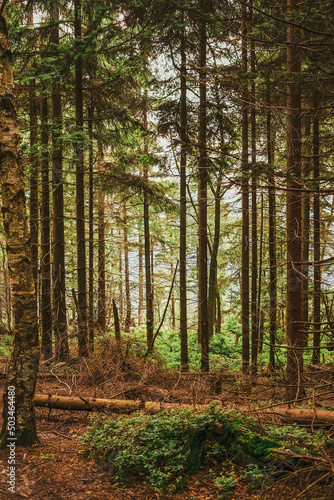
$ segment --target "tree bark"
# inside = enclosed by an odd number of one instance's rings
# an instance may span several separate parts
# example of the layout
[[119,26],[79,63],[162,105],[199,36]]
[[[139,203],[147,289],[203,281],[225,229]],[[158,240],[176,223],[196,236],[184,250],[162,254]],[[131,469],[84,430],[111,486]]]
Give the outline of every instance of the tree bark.
[[[104,170],[104,163],[103,152],[102,137],[98,137],[98,171],[100,175],[100,181],[98,189],[98,326],[100,331],[104,336],[106,329],[106,299],[105,270],[105,195],[101,184],[101,180]],[[99,130],[99,134],[101,134],[101,130]]]
[[131,305],[130,286],[130,282],[129,259],[129,254],[128,231],[127,206],[125,201],[123,206],[124,210],[124,255],[125,277],[125,289],[126,309],[124,329],[125,332],[129,332],[130,327],[131,323]]
[[74,4],[75,16],[75,21],[74,25],[76,46],[75,73],[76,123],[77,133],[82,135],[77,139],[76,154],[76,207],[77,241],[77,267],[78,301],[82,319],[79,323],[78,328],[78,340],[79,356],[84,357],[88,355],[87,334],[87,300],[86,277],[86,259],[85,236],[84,183],[84,161],[83,138],[84,129],[83,126],[83,59],[81,53],[82,49],[80,45],[82,35],[81,30],[81,0],[75,0]]
[[138,286],[139,290],[138,307],[138,322],[139,326],[143,325],[144,323],[144,310],[143,303],[144,303],[143,299],[144,295],[143,290],[143,252],[142,239],[141,228],[138,223],[138,260],[139,260],[138,264],[139,274],[138,279],[139,281]]
[[[23,170],[19,158],[19,139],[14,92],[14,84],[11,52],[6,14],[2,8],[0,16],[0,173],[2,200],[2,211],[4,223],[14,315],[14,345],[6,376],[3,398],[3,422],[0,438],[0,447],[5,448],[10,444],[29,446],[38,442],[33,401],[39,365],[39,350],[36,295],[31,258],[31,249],[24,191]],[[11,405],[11,388],[15,388],[14,404],[15,408],[15,431],[12,437],[12,431],[8,429],[9,417],[12,416]]]
[[251,319],[252,331],[251,354],[251,366],[252,374],[256,376],[257,370],[258,344],[259,334],[259,322],[257,306],[257,302],[258,266],[258,262],[257,249],[258,245],[257,230],[257,180],[256,163],[257,159],[256,152],[256,113],[255,104],[256,100],[255,75],[255,47],[253,39],[251,41],[251,70],[252,74],[251,93],[251,103],[252,103],[250,116],[251,126],[251,143],[252,181],[251,192],[252,214],[252,246],[251,244],[252,260],[251,289]]
[[311,131],[311,125],[309,117],[306,117],[305,130],[304,134],[305,156],[302,162],[303,193],[302,194],[302,262],[307,264],[302,265],[302,315],[304,338],[305,346],[306,348],[308,343],[309,313],[309,300],[308,302],[309,294],[309,267],[308,263],[309,259],[310,222],[310,196],[306,191],[306,185],[304,179],[308,177],[310,172],[310,163],[311,149],[309,144]]
[[[58,80],[52,84],[51,98],[52,110],[52,186],[53,230],[53,282],[54,304],[54,313],[53,324],[55,340],[55,352],[57,361],[67,362],[69,355],[66,310],[65,279],[65,247],[64,224],[64,205],[63,182],[62,127],[62,114],[61,91],[60,81]],[[54,49],[57,53],[59,42],[59,12],[57,8],[52,9],[52,17],[54,24],[51,33],[50,41],[54,45]]]
[[93,94],[92,92],[91,98],[91,102],[88,108],[88,127],[89,149],[89,247],[88,251],[89,257],[88,256],[89,265],[88,263],[89,271],[88,278],[89,282],[88,287],[88,292],[89,296],[88,303],[88,334],[90,351],[93,351],[94,347],[94,170],[94,160],[93,156],[94,152],[93,139],[93,119],[94,115]]
[[215,201],[215,216],[214,221],[215,225],[214,232],[214,237],[211,254],[209,273],[209,283],[208,306],[208,331],[209,339],[213,336],[216,313],[216,306],[215,308],[216,300],[217,278],[217,263],[219,247],[220,233],[220,220],[221,212],[220,214],[221,198],[221,185],[223,176],[221,172],[219,172],[216,190],[214,191]]
[[[299,82],[301,63],[298,45],[300,40],[300,29],[295,25],[290,24],[287,29],[287,71],[289,75],[287,85],[287,198],[286,207],[287,241],[287,296],[286,331],[288,349],[287,354],[287,381],[286,398],[293,401],[304,395],[304,390],[302,385],[303,367],[303,353],[304,339],[302,322],[301,255],[301,159],[301,95]],[[296,13],[298,9],[297,0],[287,0],[288,14]]]
[[[243,373],[247,374],[249,371],[249,350],[250,344],[249,339],[250,335],[249,326],[249,237],[249,184],[248,177],[249,173],[248,164],[248,91],[246,79],[242,86],[242,264],[241,288],[242,310],[242,361]],[[245,80],[247,73],[247,14],[246,6],[242,3],[242,70]]]
[[36,289],[37,291],[38,273],[39,264],[38,259],[39,227],[39,202],[38,198],[39,178],[38,180],[39,172],[37,149],[38,135],[38,110],[36,101],[35,80],[33,80],[30,85],[29,99],[30,101],[30,146],[31,150],[30,155],[31,166],[30,181],[30,233],[31,243],[32,261],[34,280]]
[[314,259],[315,263],[313,268],[314,276],[314,281],[313,311],[314,318],[313,347],[312,364],[320,364],[320,344],[321,322],[321,265],[319,262],[321,259],[321,247],[320,243],[321,227],[320,196],[319,194],[320,184],[320,166],[319,121],[319,104],[317,95],[315,92],[313,103],[314,108],[313,127],[313,170],[314,188],[315,190],[313,200],[314,224],[313,232],[314,238]]
[[118,311],[116,303],[114,299],[112,299],[113,312],[114,320],[115,339],[116,341],[120,341],[121,339],[120,329],[120,325]]
[[207,234],[207,160],[206,156],[207,152],[207,105],[206,80],[207,76],[206,71],[206,61],[207,39],[205,14],[206,16],[206,0],[199,0],[200,13],[201,17],[199,29],[200,42],[199,43],[199,85],[200,89],[199,116],[199,161],[198,165],[199,175],[199,207],[198,211],[199,215],[199,278],[200,300],[200,328],[201,350],[201,372],[209,372],[209,349],[208,326],[208,304],[207,295],[208,289],[207,250],[208,241]]
[[42,333],[41,351],[45,359],[52,358],[52,323],[51,300],[51,256],[50,233],[50,201],[49,178],[49,150],[48,113],[48,100],[47,95],[44,95],[41,102],[41,137],[42,155],[41,159],[42,179],[42,196],[41,219],[41,285],[42,289],[41,304]]
[[180,325],[181,359],[181,371],[189,371],[188,348],[187,321],[187,265],[186,261],[187,239],[187,199],[186,192],[187,150],[188,143],[187,130],[187,77],[186,66],[187,62],[185,50],[185,37],[183,31],[181,35],[181,42],[180,46],[181,58],[181,62],[180,83],[181,87],[180,110],[180,120],[181,124],[180,131],[181,150],[180,155],[180,248],[179,252],[180,270]]
[[272,131],[272,127],[270,87],[270,80],[268,86],[268,101],[267,124],[267,144],[268,166],[268,182],[269,186],[268,191],[269,213],[269,262],[270,270],[269,299],[269,322],[270,342],[269,365],[269,369],[275,369],[276,340],[277,330],[277,280],[276,257],[276,213],[275,190],[274,154],[274,140]]
[[[150,247],[150,233],[149,210],[149,202],[146,190],[144,193],[144,249],[145,271],[146,302],[146,317],[147,339],[147,344],[149,348],[152,345],[154,324],[153,295],[151,270]],[[148,154],[147,134],[148,132],[147,109],[147,92],[145,92],[144,101],[144,121],[145,143],[144,150],[145,148],[145,154]],[[144,179],[148,182],[148,165],[145,163],[143,171]]]

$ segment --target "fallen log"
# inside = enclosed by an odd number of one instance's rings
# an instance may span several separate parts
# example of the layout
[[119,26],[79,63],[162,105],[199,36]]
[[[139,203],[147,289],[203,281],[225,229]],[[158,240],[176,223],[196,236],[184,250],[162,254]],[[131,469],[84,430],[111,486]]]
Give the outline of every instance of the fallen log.
[[[210,404],[194,404],[162,403],[158,402],[110,399],[106,399],[66,396],[36,394],[34,400],[35,406],[67,410],[87,411],[98,410],[105,410],[117,413],[129,413],[137,411],[142,411],[149,414],[154,414],[164,410],[170,410],[182,407],[192,409],[204,410]],[[329,410],[289,408],[275,407],[273,409],[260,409],[250,412],[259,415],[278,417],[300,423],[323,425],[334,425],[334,411]],[[222,408],[222,403],[218,401],[212,401]]]
[[320,425],[323,424],[330,425],[334,425],[334,411],[330,410],[312,409],[291,408],[284,409],[280,408],[276,408],[263,410],[259,409],[255,413],[262,414],[273,416],[277,416],[286,420],[290,420],[297,423],[303,423],[311,425],[314,424]]
[[93,410],[108,410],[114,412],[128,413],[140,410],[143,405],[142,401],[101,399],[95,398],[76,397],[70,396],[48,395],[36,394],[34,400],[35,406],[53,408],[67,410],[92,411]]
[[153,414],[166,409],[175,409],[180,407],[192,409],[205,409],[208,405],[185,404],[171,403],[164,403],[145,401],[147,402],[141,401],[109,399],[90,398],[69,396],[51,395],[46,395],[36,394],[34,400],[35,406],[67,410],[87,411],[98,410],[107,410],[112,412],[125,413],[129,413],[141,410],[146,413]]

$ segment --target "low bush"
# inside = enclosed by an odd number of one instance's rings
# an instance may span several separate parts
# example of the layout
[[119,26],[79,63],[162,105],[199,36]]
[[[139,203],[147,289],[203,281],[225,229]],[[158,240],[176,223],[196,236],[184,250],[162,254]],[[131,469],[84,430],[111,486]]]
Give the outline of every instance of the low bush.
[[182,488],[188,475],[200,469],[213,458],[220,463],[232,458],[235,463],[244,467],[250,463],[263,463],[271,457],[273,448],[280,446],[276,441],[256,434],[245,426],[238,417],[219,411],[215,405],[210,405],[206,411],[202,413],[183,408],[168,412],[162,412],[157,415],[149,416],[136,415],[125,419],[111,419],[107,417],[94,416],[92,425],[81,439],[89,450],[89,455],[101,460],[106,460],[112,469],[114,481],[124,484],[140,479],[150,486],[162,490]]

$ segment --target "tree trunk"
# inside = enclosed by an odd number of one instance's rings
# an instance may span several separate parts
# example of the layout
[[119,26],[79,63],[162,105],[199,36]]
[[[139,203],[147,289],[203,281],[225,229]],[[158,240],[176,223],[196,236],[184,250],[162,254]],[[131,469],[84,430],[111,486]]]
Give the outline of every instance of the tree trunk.
[[[287,304],[286,331],[288,348],[287,353],[287,381],[286,398],[293,401],[304,395],[304,390],[302,385],[303,367],[303,353],[304,339],[302,321],[301,256],[301,165],[301,97],[299,80],[301,63],[299,51],[300,29],[294,25],[289,25],[287,29],[287,71],[290,76],[287,85],[287,195],[286,210],[287,232]],[[296,14],[298,7],[296,0],[287,0],[288,14]]]
[[249,185],[248,176],[249,172],[248,167],[248,91],[246,79],[247,71],[247,13],[246,6],[242,3],[242,70],[245,80],[242,91],[242,264],[241,288],[242,310],[242,359],[243,373],[247,374],[249,371],[249,338],[250,334],[249,327]]
[[307,263],[302,265],[302,316],[305,347],[307,347],[308,341],[308,333],[309,309],[308,305],[309,287],[308,281],[309,267],[308,263],[309,259],[310,222],[310,195],[305,191],[306,187],[304,179],[309,177],[310,169],[310,162],[311,150],[309,141],[311,132],[310,121],[309,117],[306,117],[305,130],[305,138],[304,142],[305,148],[305,157],[302,163],[303,190],[302,197],[302,263]]
[[130,327],[131,323],[131,307],[130,284],[129,260],[128,228],[127,211],[126,201],[124,202],[124,255],[125,277],[125,285],[126,303],[125,326],[124,332],[129,332]]
[[93,94],[92,92],[90,105],[88,108],[88,127],[89,149],[89,251],[88,249],[89,257],[89,275],[88,277],[89,281],[88,292],[89,296],[88,303],[88,334],[90,350],[93,351],[94,347],[94,173],[93,169],[94,165],[94,160],[93,156],[94,152],[93,145],[93,119],[94,115]]
[[215,331],[216,335],[220,335],[221,333],[222,316],[221,309],[221,303],[220,294],[217,276],[216,277],[216,295],[217,307],[216,305],[217,311],[217,315],[216,326]]
[[35,84],[35,80],[33,80],[30,85],[29,100],[30,98],[30,146],[31,150],[30,155],[31,166],[30,181],[30,233],[31,243],[32,261],[34,280],[36,289],[37,291],[38,272],[39,262],[38,262],[39,218],[39,205],[38,194],[39,182],[38,177],[39,173],[37,149],[38,135],[38,112],[36,100]]
[[320,242],[321,230],[320,232],[321,224],[320,199],[319,191],[320,187],[320,161],[319,128],[319,104],[317,95],[315,92],[314,99],[313,137],[313,168],[314,188],[315,190],[313,200],[314,224],[314,265],[314,294],[313,298],[314,320],[313,347],[312,364],[320,364],[320,343],[321,321],[320,309],[321,305],[321,265],[319,262],[321,259],[321,251]]
[[50,201],[49,178],[49,154],[48,110],[48,99],[46,95],[42,98],[41,105],[41,136],[42,156],[41,160],[42,176],[42,196],[41,219],[41,282],[42,290],[41,305],[42,333],[41,351],[45,359],[52,357],[52,324],[51,301],[51,264],[50,225]]
[[207,234],[207,164],[206,152],[207,132],[207,115],[206,74],[206,50],[207,41],[205,16],[206,10],[206,0],[199,0],[199,5],[201,12],[201,17],[199,29],[200,42],[199,49],[199,78],[200,82],[199,123],[199,161],[198,165],[199,175],[199,207],[198,211],[199,215],[199,278],[200,300],[200,328],[201,350],[201,371],[205,372],[209,372],[209,349],[208,326],[208,310],[207,289],[208,285],[207,256],[207,247],[208,243]]
[[[119,251],[119,312],[120,324],[123,325],[123,314],[124,310],[123,305],[123,269],[122,254],[122,250],[120,246]],[[121,233],[119,232],[120,237],[121,237]]]
[[[31,258],[31,250],[24,191],[23,170],[19,160],[19,141],[14,94],[14,84],[11,53],[8,30],[8,23],[5,13],[1,9],[0,20],[0,158],[0,173],[2,200],[2,211],[4,223],[12,295],[14,318],[14,345],[6,376],[3,398],[3,422],[0,438],[0,448],[5,448],[9,445],[15,445],[30,446],[38,441],[36,429],[35,414],[33,401],[39,365],[39,350],[36,295]],[[15,418],[15,430],[7,427],[14,412]]]
[[275,357],[276,347],[275,349],[277,330],[277,281],[276,258],[276,214],[275,191],[274,153],[274,142],[272,130],[271,113],[270,80],[268,86],[268,100],[267,123],[267,144],[268,166],[268,177],[269,219],[269,260],[270,272],[269,295],[270,304],[269,305],[269,320],[270,342],[269,365],[269,369],[275,369]]
[[186,65],[187,63],[185,49],[185,37],[183,31],[181,35],[181,45],[180,49],[181,55],[181,62],[180,83],[181,87],[180,110],[180,119],[181,123],[180,134],[181,145],[180,160],[180,248],[179,252],[180,270],[180,325],[181,357],[181,371],[189,371],[188,348],[187,321],[187,266],[186,261],[187,239],[187,201],[186,192],[187,150],[188,141],[187,132],[187,80]]
[[258,345],[259,329],[259,322],[257,306],[257,293],[258,271],[257,249],[258,245],[257,236],[257,180],[256,163],[257,159],[256,154],[256,111],[255,107],[256,97],[256,91],[254,78],[255,72],[255,47],[253,39],[251,41],[251,70],[252,74],[251,93],[251,101],[252,103],[250,116],[251,126],[251,145],[252,177],[251,197],[252,207],[252,243],[251,247],[252,255],[251,293],[251,319],[252,331],[251,354],[251,364],[252,374],[256,376],[257,370]]
[[144,323],[144,314],[143,299],[144,295],[143,290],[143,254],[142,239],[141,228],[138,223],[138,259],[139,261],[138,265],[139,271],[139,275],[138,279],[139,281],[138,286],[139,290],[138,307],[138,322],[139,326],[143,325]]
[[[62,114],[61,91],[60,81],[55,81],[52,86],[51,100],[52,108],[52,184],[53,232],[53,282],[54,304],[54,313],[53,324],[55,340],[55,352],[57,361],[67,361],[69,357],[66,311],[65,276],[65,247],[64,224],[64,206],[63,183],[62,126]],[[50,40],[55,46],[56,51],[59,44],[59,12],[57,8],[52,9],[52,18],[55,23],[52,29]]]
[[121,340],[120,327],[119,317],[116,303],[114,299],[112,299],[113,312],[114,320],[115,339],[116,341],[120,341]]
[[76,213],[77,235],[77,264],[78,272],[77,276],[78,292],[78,300],[81,313],[80,317],[82,318],[78,325],[78,340],[79,356],[83,357],[88,355],[87,337],[87,306],[86,273],[85,225],[85,218],[84,201],[85,197],[84,188],[84,175],[83,122],[83,59],[81,53],[82,49],[80,45],[81,39],[81,0],[75,0],[74,4],[75,16],[75,24],[74,28],[75,32],[76,49],[75,70],[75,87],[76,109],[76,127],[77,133],[81,135],[77,138],[76,155]]
[[215,217],[214,221],[215,225],[214,232],[214,239],[212,247],[211,254],[209,274],[209,283],[208,306],[208,333],[210,339],[213,335],[216,313],[216,306],[215,308],[216,300],[217,272],[217,262],[219,246],[220,234],[220,220],[221,190],[221,185],[223,176],[221,171],[218,177],[216,191],[214,191],[215,203]]
[[[105,275],[105,195],[101,184],[101,180],[104,170],[104,163],[102,139],[100,136],[98,139],[98,170],[100,177],[100,181],[98,191],[98,326],[100,331],[104,336],[106,329],[106,298]],[[99,130],[99,134],[101,134],[101,130]]]
[[[146,190],[144,193],[144,248],[145,270],[146,303],[146,316],[147,338],[147,343],[148,347],[152,346],[154,323],[153,294],[151,278],[150,246],[150,233],[149,210],[149,202]],[[145,92],[144,101],[144,114],[145,150],[145,154],[148,154],[147,133],[148,133],[147,110],[147,92]],[[145,181],[148,181],[148,165],[145,163],[143,172]]]

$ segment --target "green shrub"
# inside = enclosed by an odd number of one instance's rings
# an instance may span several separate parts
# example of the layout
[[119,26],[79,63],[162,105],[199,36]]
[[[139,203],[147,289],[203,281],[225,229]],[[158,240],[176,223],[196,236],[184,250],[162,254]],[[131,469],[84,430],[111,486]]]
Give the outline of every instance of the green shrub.
[[126,484],[138,478],[150,485],[161,490],[184,487],[186,476],[203,467],[206,461],[214,456],[216,460],[223,462],[230,457],[244,466],[246,462],[267,460],[270,456],[272,448],[279,446],[276,442],[256,435],[244,427],[241,421],[229,414],[224,414],[211,404],[206,411],[202,413],[183,408],[168,412],[162,412],[157,415],[149,416],[136,415],[125,419],[116,419],[94,417],[92,426],[81,439],[90,449],[90,456],[110,462],[114,480],[122,484]]

